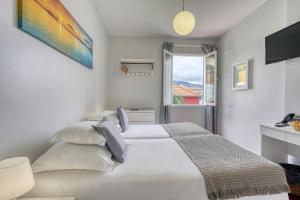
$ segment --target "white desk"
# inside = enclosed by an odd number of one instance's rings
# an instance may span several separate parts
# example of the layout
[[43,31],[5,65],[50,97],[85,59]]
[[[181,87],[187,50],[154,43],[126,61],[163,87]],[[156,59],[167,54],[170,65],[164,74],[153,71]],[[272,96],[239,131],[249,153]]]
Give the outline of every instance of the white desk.
[[274,162],[279,163],[285,163],[289,162],[297,164],[300,164],[300,132],[295,131],[289,127],[279,128],[272,125],[260,125],[260,131],[262,136],[261,151],[261,155],[266,158]]

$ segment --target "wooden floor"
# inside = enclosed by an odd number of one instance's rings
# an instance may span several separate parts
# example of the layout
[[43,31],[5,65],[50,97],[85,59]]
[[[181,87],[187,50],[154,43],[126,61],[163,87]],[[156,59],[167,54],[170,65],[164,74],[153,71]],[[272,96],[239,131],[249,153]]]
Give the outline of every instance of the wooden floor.
[[292,200],[300,200],[300,197],[292,196],[294,195],[289,195],[289,199]]

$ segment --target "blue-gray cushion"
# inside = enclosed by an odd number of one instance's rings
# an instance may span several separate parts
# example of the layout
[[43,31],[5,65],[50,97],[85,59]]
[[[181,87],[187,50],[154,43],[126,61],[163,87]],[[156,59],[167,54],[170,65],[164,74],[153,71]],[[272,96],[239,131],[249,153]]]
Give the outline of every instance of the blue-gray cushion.
[[126,112],[122,107],[118,107],[117,110],[117,114],[120,121],[121,129],[122,127],[122,132],[124,132],[128,130],[129,120],[128,121],[128,116]]
[[101,134],[105,137],[107,142],[107,146],[113,155],[114,158],[121,163],[123,163],[125,159],[126,143],[125,143],[123,138],[120,133],[120,129],[119,129],[110,121],[104,119],[96,125],[91,126],[97,131],[97,132]]

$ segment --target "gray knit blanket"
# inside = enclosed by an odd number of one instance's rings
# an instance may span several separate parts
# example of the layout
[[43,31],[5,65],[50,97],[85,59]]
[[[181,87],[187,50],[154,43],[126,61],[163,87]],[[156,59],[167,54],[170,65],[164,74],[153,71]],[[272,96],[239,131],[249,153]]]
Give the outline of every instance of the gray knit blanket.
[[181,123],[179,123],[163,124],[163,126],[170,136],[174,138],[177,137],[182,137],[200,135],[206,135],[211,134],[209,131],[193,123],[185,122]]
[[[205,181],[208,198],[212,200],[223,199],[230,199],[239,198],[245,196],[266,195],[290,192],[290,190],[286,179],[284,170],[278,165],[240,147],[220,136],[209,134],[204,135],[200,133],[198,134],[192,134],[192,136],[180,137],[173,137],[190,158],[194,164],[198,167]],[[167,131],[173,130],[167,127],[175,125],[164,125]],[[175,134],[169,132],[171,136],[178,134]]]

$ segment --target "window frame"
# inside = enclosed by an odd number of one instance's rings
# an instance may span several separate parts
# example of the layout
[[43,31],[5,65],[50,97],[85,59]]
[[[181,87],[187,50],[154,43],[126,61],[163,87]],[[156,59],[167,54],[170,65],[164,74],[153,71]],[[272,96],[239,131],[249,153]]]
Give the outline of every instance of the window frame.
[[[217,102],[218,96],[217,98],[218,92],[218,51],[216,50],[204,56],[204,89],[203,93],[204,97],[204,105],[207,106],[217,106]],[[206,86],[207,86],[206,82],[207,78],[206,69],[206,61],[205,59],[213,55],[214,55],[215,57],[214,63],[215,67],[214,74],[214,88],[215,86],[214,95],[214,103],[207,103],[206,100],[206,94],[207,96],[206,90]]]
[[[172,104],[171,98],[166,96],[170,93],[171,97],[173,96],[172,91],[173,76],[173,53],[169,52],[168,50],[164,49],[163,52],[163,64],[164,62],[163,71],[163,105],[166,106],[171,106]],[[167,66],[170,63],[167,63],[167,56],[170,56],[171,60],[171,66],[169,70]],[[167,87],[168,83],[167,85],[168,74],[169,76],[171,73],[170,82],[170,88]]]

